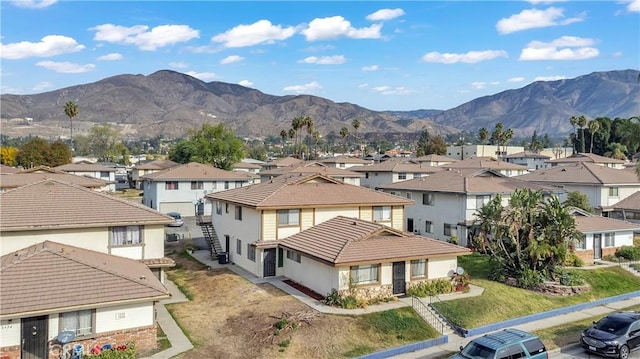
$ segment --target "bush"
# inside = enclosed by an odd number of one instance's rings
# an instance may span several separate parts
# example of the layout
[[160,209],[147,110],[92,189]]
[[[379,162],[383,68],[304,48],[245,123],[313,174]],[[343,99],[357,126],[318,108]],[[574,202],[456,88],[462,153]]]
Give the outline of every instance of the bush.
[[355,296],[350,295],[348,296],[341,296],[335,289],[326,296],[324,302],[326,305],[338,307],[348,309],[355,309],[368,304],[368,302],[364,301],[358,301]]
[[618,248],[615,254],[616,257],[623,258],[629,260],[640,260],[640,247],[630,246],[623,246],[619,248]]
[[554,269],[554,279],[560,284],[566,286],[579,286],[585,284],[585,280],[582,274],[576,271],[570,271],[565,269],[559,268]]
[[567,256],[565,260],[565,264],[566,266],[575,267],[583,267],[584,265],[584,261],[574,253],[572,252],[567,255]]
[[519,275],[517,279],[517,283],[519,287],[527,289],[532,289],[537,287],[544,282],[544,275],[540,272],[527,268],[526,267]]
[[450,293],[454,291],[455,289],[454,285],[447,279],[438,279],[433,281],[423,282],[411,288],[407,289],[406,294],[411,296],[422,297],[432,296],[434,295]]

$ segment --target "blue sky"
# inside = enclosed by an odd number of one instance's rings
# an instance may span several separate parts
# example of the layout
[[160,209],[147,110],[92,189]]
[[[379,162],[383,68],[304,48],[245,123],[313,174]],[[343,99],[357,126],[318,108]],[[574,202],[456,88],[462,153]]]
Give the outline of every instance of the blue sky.
[[640,68],[640,0],[578,1],[391,1],[111,1],[1,0],[0,5],[1,27],[1,93],[35,94],[93,82],[119,74],[150,74],[163,68],[185,73],[207,82],[214,81],[236,83],[275,95],[311,94],[339,102],[349,102],[374,110],[450,109],[476,98],[522,87],[534,81],[572,78],[593,72]]

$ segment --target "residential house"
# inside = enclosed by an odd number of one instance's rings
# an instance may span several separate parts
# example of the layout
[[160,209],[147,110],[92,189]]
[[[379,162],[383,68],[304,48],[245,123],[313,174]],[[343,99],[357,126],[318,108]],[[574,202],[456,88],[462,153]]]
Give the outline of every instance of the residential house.
[[207,164],[191,162],[146,175],[140,178],[143,183],[143,204],[164,213],[177,212],[185,216],[193,216],[197,214],[211,215],[211,204],[204,200],[204,196],[209,193],[241,187],[252,183],[253,177],[249,173],[243,172],[226,171]]
[[352,171],[360,173],[364,173],[365,177],[360,180],[363,187],[375,189],[380,185],[397,182],[430,175],[444,170],[443,168],[419,164],[411,159],[403,158],[393,159],[367,166],[352,167]]
[[448,157],[440,155],[434,154],[429,154],[431,155],[426,155],[419,157],[413,159],[413,161],[424,165],[433,166],[441,166],[450,164],[455,162],[459,160]]
[[377,186],[384,192],[412,199],[416,202],[405,207],[406,231],[422,234],[436,239],[456,242],[462,245],[468,245],[470,239],[474,234],[473,226],[476,219],[476,211],[497,195],[501,195],[503,205],[507,205],[512,193],[517,189],[524,188],[529,188],[533,190],[542,190],[547,196],[556,195],[564,191],[557,188],[530,183],[505,176],[497,172],[486,169],[450,169],[425,177]]
[[49,179],[57,180],[87,188],[97,191],[102,191],[110,185],[109,183],[101,179],[98,179],[91,177],[80,176],[53,169],[45,166],[40,166],[25,170],[21,170],[8,176],[3,175],[0,181],[0,192],[20,187],[37,182]]
[[175,220],[140,204],[118,198],[112,195],[98,192],[72,184],[52,179],[46,179],[41,181],[0,193],[0,256],[49,240],[62,244],[80,247],[90,250],[133,259],[144,262],[159,280],[164,281],[164,268],[175,265],[173,260],[164,257],[164,226]]
[[582,163],[591,163],[596,165],[618,169],[623,169],[625,164],[627,161],[606,157],[591,153],[577,153],[567,157],[547,161],[553,167],[557,166],[561,166],[569,164]]
[[372,163],[377,163],[381,162],[386,161],[393,158],[392,156],[385,154],[369,154],[361,158],[365,159],[363,160],[369,160],[374,162]]
[[359,186],[361,178],[365,176],[360,173],[349,170],[328,166],[320,162],[312,161],[301,164],[262,171],[260,173],[260,182],[268,181],[275,177],[277,177],[286,173],[301,174],[305,174],[320,173],[332,178],[338,179],[346,183]]
[[331,157],[318,161],[327,166],[342,169],[348,169],[355,166],[365,166],[373,164],[373,160],[368,160],[357,157],[347,156],[337,156],[335,157]]
[[109,182],[107,190],[112,192],[116,190],[115,186],[116,180],[115,176],[116,170],[115,168],[93,163],[81,162],[83,163],[70,163],[55,167],[53,169],[76,175],[97,178]]
[[277,246],[287,252],[283,265],[284,276],[321,294],[326,294],[336,291],[342,295],[352,295],[359,299],[382,299],[406,293],[406,289],[426,281],[449,277],[457,269],[457,256],[470,253],[470,249],[406,232],[378,223],[342,216],[338,216],[279,241]]
[[260,171],[262,169],[262,165],[257,163],[247,162],[242,161],[236,163],[232,165],[232,171],[243,171],[252,174],[257,175]]
[[262,171],[266,171],[271,170],[278,168],[285,167],[289,167],[298,165],[302,165],[304,162],[303,160],[292,157],[285,157],[276,159],[262,164]]
[[551,157],[534,152],[530,151],[525,151],[523,152],[516,153],[509,155],[503,157],[504,161],[515,164],[521,165],[527,167],[530,171],[539,170],[537,169],[552,167],[548,162],[551,158]]
[[607,217],[626,221],[640,224],[640,191],[639,191],[618,202],[614,205],[609,207],[603,207],[603,216]]
[[499,160],[493,157],[470,157],[453,163],[440,166],[444,168],[459,169],[489,169],[509,177],[524,174],[528,172],[528,167],[507,162],[503,160]]
[[599,211],[604,207],[612,206],[640,190],[640,181],[635,173],[587,162],[581,162],[539,170],[515,178],[522,179],[520,180],[563,188],[567,191],[560,199],[564,201],[568,192],[577,191],[587,195],[590,205]]
[[408,199],[348,184],[322,174],[285,174],[261,183],[225,191],[207,194],[206,198],[216,207],[211,217],[213,227],[224,251],[229,253],[232,262],[259,277],[265,277],[283,274],[284,252],[276,250],[278,241],[289,236],[338,216],[343,216],[375,221],[399,230],[403,230],[404,218],[404,206],[414,203]]
[[446,156],[454,159],[461,160],[467,159],[473,157],[492,157],[501,158],[504,156],[525,151],[523,146],[502,146],[478,144],[465,144],[461,145],[447,146],[446,151]]
[[[57,358],[61,348],[56,348],[56,339],[60,333],[70,334],[72,339],[68,347],[81,346],[79,352],[88,356],[95,345],[111,344],[114,348],[135,341],[138,353],[148,352],[156,347],[157,339],[154,304],[163,299],[170,298],[170,293],[142,262],[66,244],[46,240],[2,255],[0,264],[0,357],[9,359],[28,358]],[[78,237],[78,243],[89,241],[89,237]],[[12,239],[3,238],[3,245]]]
[[633,223],[591,214],[579,209],[574,209],[572,212],[575,220],[576,228],[584,237],[575,245],[575,254],[589,264],[606,256],[614,254],[617,249],[623,246],[633,246],[633,240],[634,232],[640,232],[640,223]]
[[134,188],[142,189],[142,182],[141,178],[146,175],[159,171],[167,169],[179,165],[179,164],[173,161],[167,160],[153,160],[151,161],[138,162],[131,170],[131,178],[130,182],[133,184]]

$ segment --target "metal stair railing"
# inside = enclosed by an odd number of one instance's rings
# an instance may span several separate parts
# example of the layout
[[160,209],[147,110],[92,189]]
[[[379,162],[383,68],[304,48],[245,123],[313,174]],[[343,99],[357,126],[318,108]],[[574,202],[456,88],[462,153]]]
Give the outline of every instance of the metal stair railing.
[[445,328],[450,328],[459,335],[463,334],[465,330],[455,325],[448,320],[445,315],[444,315],[439,311],[437,309],[432,303],[439,303],[443,301],[436,295],[432,295],[434,296],[429,296],[429,301],[428,308],[430,308],[434,317],[435,317],[442,322]]
[[636,260],[630,260],[622,258],[618,258],[618,265],[622,268],[628,271],[637,276],[640,276],[640,261]]
[[445,333],[445,324],[431,312],[427,306],[418,298],[412,295],[412,307],[417,314],[430,325],[440,333],[443,334]]
[[200,226],[201,229],[209,248],[210,254],[213,260],[217,259],[217,255],[223,253],[221,245],[218,238],[215,230],[211,222],[204,220],[203,216],[199,215],[196,218],[196,224]]

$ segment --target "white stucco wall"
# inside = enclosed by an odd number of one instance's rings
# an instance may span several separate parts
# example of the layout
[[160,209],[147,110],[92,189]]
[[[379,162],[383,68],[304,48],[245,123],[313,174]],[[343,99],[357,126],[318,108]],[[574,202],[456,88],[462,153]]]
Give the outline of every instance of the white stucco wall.
[[315,209],[315,225],[317,225],[331,219],[341,215],[346,217],[359,218],[359,207],[353,207],[351,208],[321,208]]
[[[255,264],[247,259],[247,252],[246,243],[250,243],[261,239],[261,219],[260,212],[248,207],[242,207],[242,220],[235,220],[235,207],[232,203],[228,205],[228,214],[225,210],[225,204],[222,202],[222,214],[218,215],[215,211],[215,203],[213,206],[212,223],[224,251],[229,252],[230,260],[245,269],[250,271],[255,274]],[[237,254],[236,247],[236,239],[242,240],[242,250],[240,255]],[[230,239],[230,248],[226,248],[225,235],[229,235]]]
[[[203,200],[205,204],[204,215],[210,215],[212,212],[212,206],[210,201],[204,201],[204,196],[209,193],[218,192],[248,185],[248,179],[244,181],[219,181],[215,180],[203,181],[203,189],[191,189],[191,180],[187,181],[178,181],[178,190],[166,190],[166,181],[145,181],[145,185],[143,197],[143,203],[148,206],[156,209],[160,209],[160,203],[192,203],[195,201]],[[195,206],[192,205],[186,213],[181,213],[185,216],[191,216],[195,215]],[[225,182],[229,183],[225,186]]]
[[432,258],[428,259],[427,263],[427,267],[428,279],[432,279],[443,278],[448,277],[449,271],[457,269],[457,257],[454,258]]
[[145,303],[131,304],[105,308],[98,308],[96,311],[96,333],[100,333],[112,331],[154,325],[154,307],[152,302]]
[[[610,231],[604,231],[600,232],[588,233],[586,235],[586,248],[577,248],[577,250],[583,249],[586,250],[590,250],[594,249],[594,234],[601,233],[601,244],[602,248],[606,248],[626,246],[633,246],[633,231],[616,231],[618,232]],[[611,233],[614,232],[614,246],[605,247],[605,233]]]
[[301,264],[287,258],[285,250],[284,267],[283,275],[309,288],[320,294],[324,295],[331,293],[332,289],[339,289],[339,269],[334,267],[329,266],[303,256],[301,256]]
[[[414,222],[414,228],[420,231],[421,234],[427,237],[442,240],[449,240],[450,237],[444,235],[444,224],[447,223],[455,225],[466,217],[466,195],[462,194],[454,194],[434,192],[434,205],[423,205],[422,196],[422,192],[412,191],[412,197],[416,203],[409,206],[405,206],[405,218],[413,218]],[[433,225],[433,232],[429,233],[425,230],[425,221],[431,221]]]
[[361,173],[365,173],[365,177],[361,178],[360,182],[363,187],[374,189],[379,186],[385,184],[392,183],[394,182],[393,173],[389,172],[368,172],[368,179],[365,172],[359,172]]
[[20,325],[20,319],[14,319],[10,320],[0,320],[0,347],[4,347],[20,345],[21,330]]

